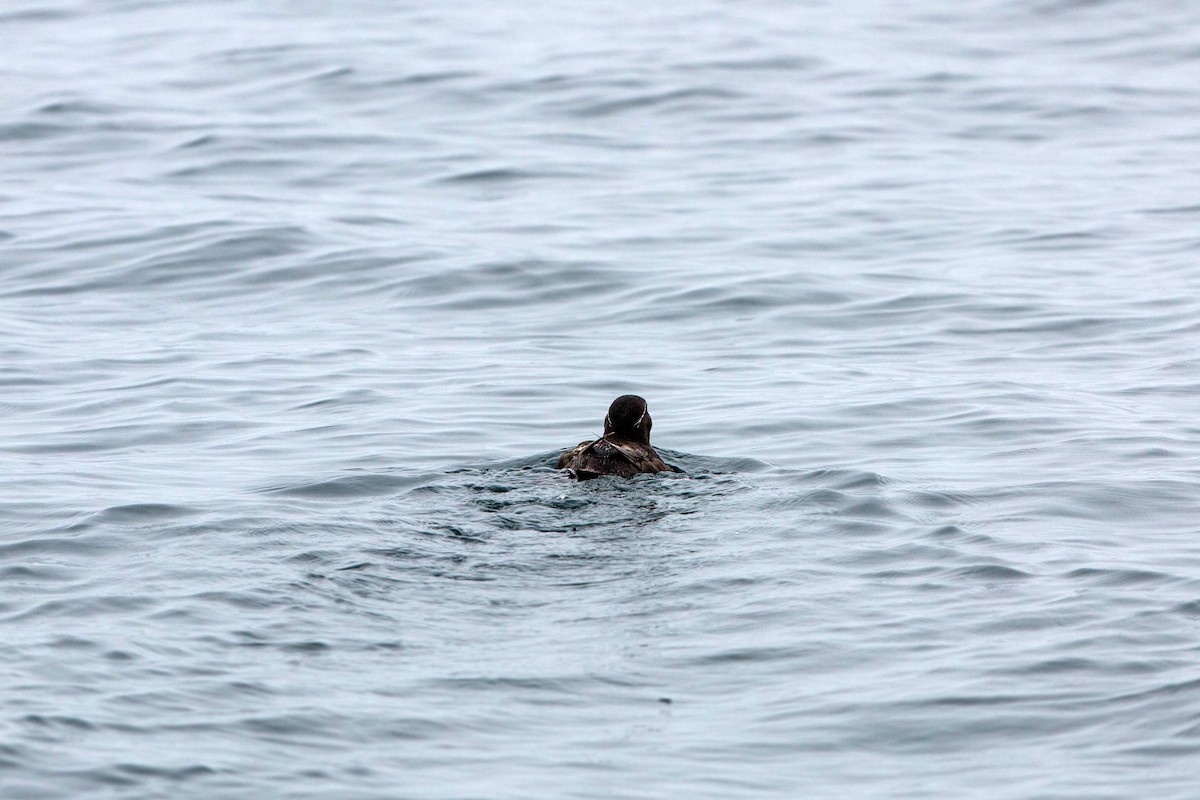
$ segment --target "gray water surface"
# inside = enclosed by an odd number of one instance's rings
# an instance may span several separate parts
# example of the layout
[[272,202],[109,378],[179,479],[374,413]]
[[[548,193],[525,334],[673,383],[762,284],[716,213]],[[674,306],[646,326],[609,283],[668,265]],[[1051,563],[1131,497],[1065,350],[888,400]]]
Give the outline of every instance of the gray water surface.
[[[1170,1],[522,3],[10,1],[0,8],[0,764],[0,798],[1183,798],[1200,797],[1200,58],[1200,5]],[[686,473],[576,484],[552,467],[558,452],[598,432],[609,401],[629,391],[649,399],[656,446]]]

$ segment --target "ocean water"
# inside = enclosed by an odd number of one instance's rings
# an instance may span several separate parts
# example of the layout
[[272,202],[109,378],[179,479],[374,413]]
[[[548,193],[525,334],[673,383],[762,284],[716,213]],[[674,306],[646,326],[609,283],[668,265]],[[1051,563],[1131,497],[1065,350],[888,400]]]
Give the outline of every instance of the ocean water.
[[[2,798],[1190,798],[1200,792],[1200,9],[1191,0],[986,0],[622,3],[452,3],[7,0],[0,9],[0,779]],[[558,452],[598,432],[609,401],[629,391],[649,399],[656,446],[685,473],[576,484],[552,467]]]

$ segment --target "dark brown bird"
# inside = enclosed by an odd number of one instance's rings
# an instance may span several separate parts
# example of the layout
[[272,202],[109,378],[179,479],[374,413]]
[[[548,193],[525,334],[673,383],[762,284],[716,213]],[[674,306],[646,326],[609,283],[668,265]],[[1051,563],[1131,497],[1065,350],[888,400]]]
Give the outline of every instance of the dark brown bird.
[[562,454],[557,463],[557,469],[569,469],[577,479],[584,480],[607,475],[630,477],[637,474],[673,471],[660,457],[649,442],[652,421],[645,399],[635,395],[624,395],[613,401],[605,418],[603,435],[598,439],[584,442]]

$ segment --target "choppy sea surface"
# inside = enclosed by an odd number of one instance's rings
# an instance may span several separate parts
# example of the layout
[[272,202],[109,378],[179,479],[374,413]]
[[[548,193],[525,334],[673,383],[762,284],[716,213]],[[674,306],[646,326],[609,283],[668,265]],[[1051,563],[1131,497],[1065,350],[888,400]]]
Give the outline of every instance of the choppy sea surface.
[[[1196,798],[1200,790],[1200,6],[1190,0],[1093,0],[453,3],[7,0],[0,10],[0,797],[41,798]],[[552,468],[558,452],[598,432],[609,401],[629,391],[649,399],[656,446],[685,473],[576,483]]]

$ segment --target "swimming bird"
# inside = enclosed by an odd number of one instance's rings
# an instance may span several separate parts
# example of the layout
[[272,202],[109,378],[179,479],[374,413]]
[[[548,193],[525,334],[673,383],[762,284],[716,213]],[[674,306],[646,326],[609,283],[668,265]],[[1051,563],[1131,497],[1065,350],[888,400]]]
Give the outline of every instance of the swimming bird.
[[608,475],[627,477],[642,473],[654,473],[675,470],[662,460],[649,441],[652,422],[645,399],[635,395],[623,395],[612,402],[604,421],[604,433],[600,438],[583,442],[562,454],[557,463],[557,469],[569,469],[577,479],[584,480]]

